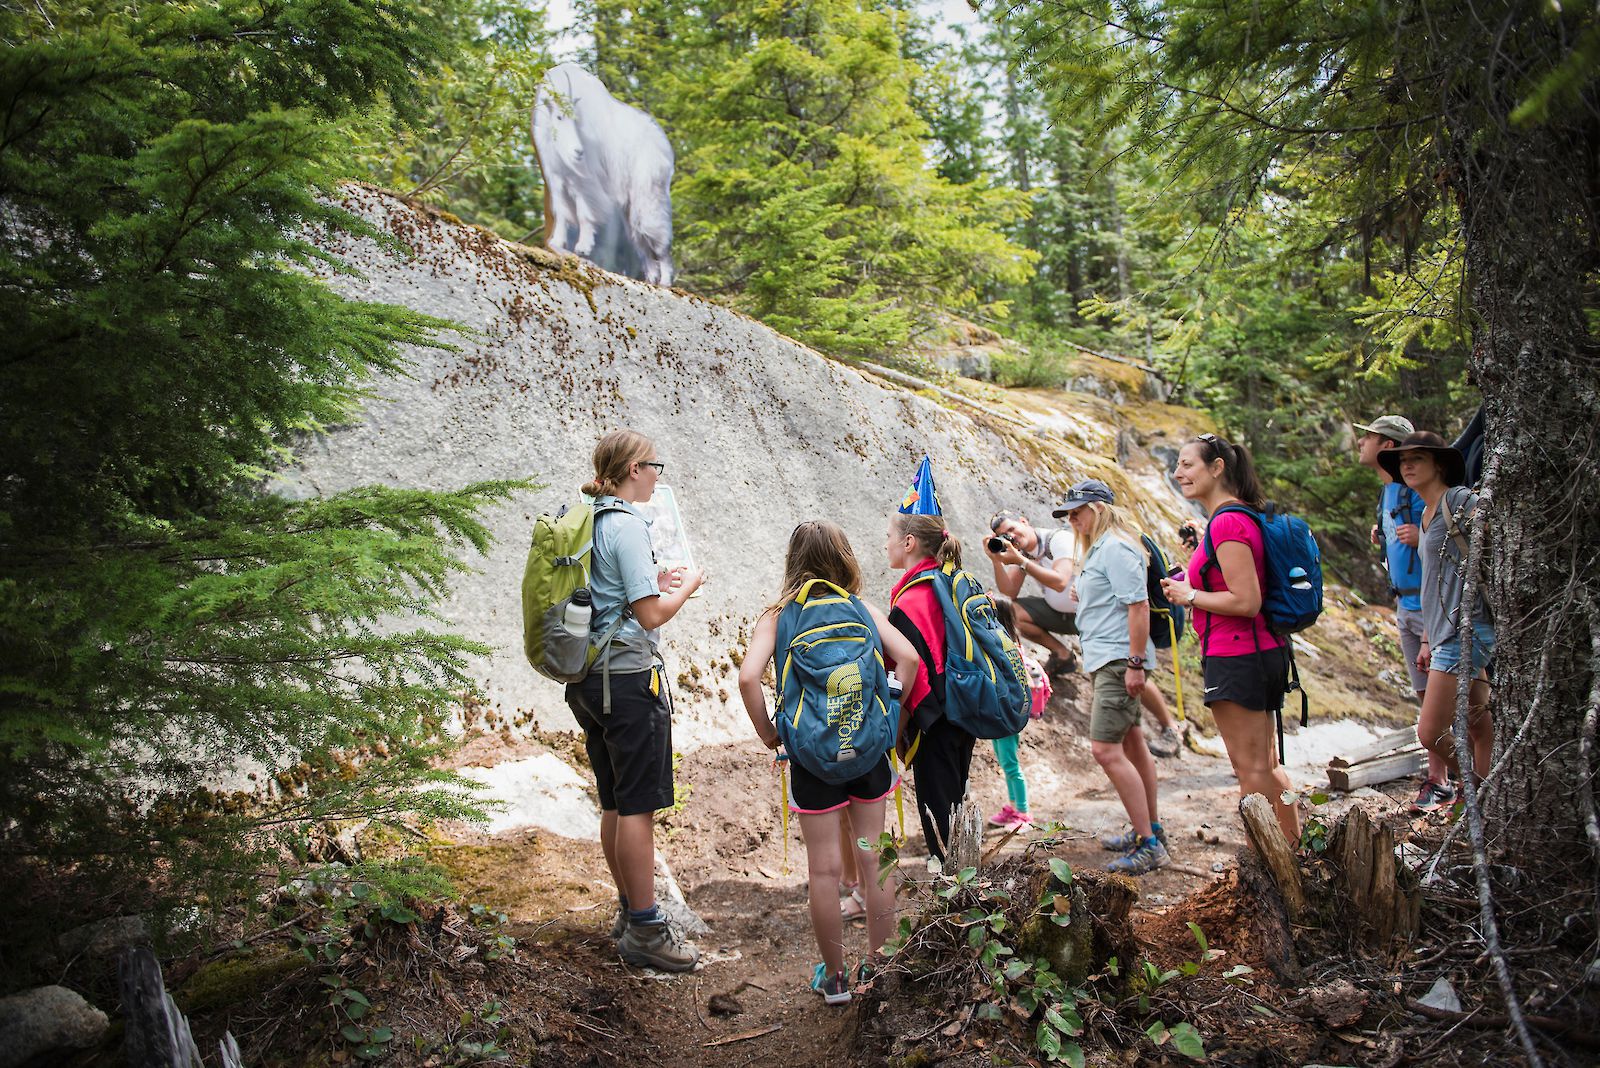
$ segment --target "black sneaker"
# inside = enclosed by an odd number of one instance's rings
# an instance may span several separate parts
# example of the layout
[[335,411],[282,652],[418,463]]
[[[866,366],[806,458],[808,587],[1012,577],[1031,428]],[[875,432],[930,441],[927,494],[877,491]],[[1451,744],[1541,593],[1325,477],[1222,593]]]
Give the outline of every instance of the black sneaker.
[[1448,786],[1428,780],[1423,783],[1418,794],[1410,806],[1410,813],[1419,815],[1452,805],[1457,793]]
[[810,986],[823,997],[825,1004],[832,1006],[847,1004],[852,998],[850,983],[843,971],[829,976],[825,963],[816,965]]

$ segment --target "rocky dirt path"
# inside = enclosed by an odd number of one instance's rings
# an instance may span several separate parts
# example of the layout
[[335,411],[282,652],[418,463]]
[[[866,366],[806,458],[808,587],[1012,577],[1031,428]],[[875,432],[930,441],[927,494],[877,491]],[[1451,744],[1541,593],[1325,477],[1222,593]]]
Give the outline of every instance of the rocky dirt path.
[[[615,903],[596,843],[569,840],[541,831],[514,831],[461,848],[456,867],[469,893],[507,910],[523,939],[555,940],[571,963],[584,967],[597,985],[631,988],[630,1007],[651,1037],[650,1048],[626,1051],[631,1059],[660,1066],[837,1063],[858,1025],[858,1007],[828,1008],[806,987],[817,953],[806,913],[805,855],[792,821],[786,869],[776,781],[759,745],[705,746],[684,758],[677,772],[689,795],[681,810],[664,816],[658,843],[688,901],[711,929],[697,939],[705,964],[692,975],[667,977],[627,968],[617,961],[606,933]],[[1225,759],[1188,750],[1181,758],[1160,760],[1162,817],[1172,841],[1173,866],[1142,878],[1138,915],[1150,921],[1231,866],[1244,837],[1236,816],[1237,786]],[[1066,700],[1024,732],[1022,759],[1035,818],[1067,824],[1065,856],[1076,866],[1101,866],[1108,858],[1094,836],[1124,827],[1120,804],[1088,752],[1085,716]],[[970,788],[987,813],[1004,800],[1003,780],[987,743],[979,743]],[[865,952],[865,929],[857,923],[846,932],[847,956],[853,961]],[[921,834],[913,834],[904,861],[914,874],[924,869]],[[1294,767],[1296,740],[1290,735],[1291,774],[1299,786],[1317,781],[1313,766]],[[1024,848],[1028,836],[1017,835],[1004,845],[1006,852]],[[905,801],[910,830],[914,800],[908,788]],[[1152,935],[1175,927],[1149,922]]]

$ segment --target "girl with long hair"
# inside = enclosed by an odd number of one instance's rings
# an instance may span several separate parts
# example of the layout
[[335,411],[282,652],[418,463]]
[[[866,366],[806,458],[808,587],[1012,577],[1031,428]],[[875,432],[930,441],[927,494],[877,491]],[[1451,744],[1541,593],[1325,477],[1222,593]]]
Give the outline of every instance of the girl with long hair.
[[[1460,770],[1450,733],[1456,710],[1464,637],[1471,641],[1468,733],[1476,776],[1486,774],[1492,756],[1493,734],[1489,713],[1489,684],[1485,668],[1493,655],[1495,632],[1481,585],[1470,608],[1462,606],[1465,556],[1462,546],[1468,518],[1477,507],[1477,495],[1464,485],[1466,464],[1462,454],[1433,432],[1421,431],[1408,436],[1394,448],[1378,454],[1383,468],[1415,491],[1424,500],[1418,549],[1422,565],[1421,600],[1425,640],[1416,658],[1417,667],[1428,672],[1418,727],[1419,742],[1459,778]],[[1458,529],[1453,537],[1446,514]]]
[[1184,498],[1198,503],[1210,519],[1184,577],[1163,579],[1163,589],[1168,599],[1191,608],[1195,633],[1200,637],[1206,702],[1218,727],[1243,796],[1259,792],[1273,805],[1278,822],[1290,842],[1299,842],[1299,811],[1281,797],[1291,787],[1275,750],[1275,716],[1281,714],[1290,666],[1284,640],[1271,632],[1262,611],[1266,553],[1261,528],[1249,516],[1219,508],[1241,504],[1258,512],[1265,506],[1249,449],[1208,433],[1187,442],[1181,449],[1173,476]]
[[[853,845],[859,839],[876,842],[884,827],[886,797],[893,792],[897,781],[887,750],[872,768],[854,780],[838,785],[827,783],[794,760],[789,760],[790,810],[796,813],[807,854],[810,919],[823,962],[815,967],[810,985],[831,1005],[848,1003],[852,995],[844,963],[843,922],[837,894],[841,878],[843,845],[838,813],[847,814],[851,829],[848,848],[856,850],[855,865],[860,872],[876,871],[876,858]],[[777,750],[780,738],[768,709],[761,679],[776,653],[779,614],[811,581],[821,579],[859,600],[861,571],[844,531],[829,521],[807,521],[796,526],[787,547],[782,595],[759,617],[739,673],[740,694],[757,735],[768,749]],[[876,954],[892,935],[896,908],[897,883],[892,870],[884,880],[864,878],[869,951]],[[860,601],[876,626],[885,664],[896,663],[908,674],[921,667],[918,653],[875,605]],[[859,976],[869,977],[875,966],[864,960]]]
[[1081,563],[1075,583],[1084,666],[1093,681],[1090,732],[1092,754],[1117,793],[1132,826],[1131,832],[1101,837],[1102,847],[1124,854],[1108,863],[1108,870],[1138,876],[1169,864],[1165,834],[1158,817],[1156,767],[1142,731],[1140,698],[1147,685],[1149,668],[1156,660],[1150,633],[1146,554],[1114,505],[1114,493],[1100,480],[1085,480],[1073,486],[1057,512],[1064,512],[1077,539]]
[[[597,503],[615,506],[595,516],[590,575],[592,602],[591,635],[603,635],[621,618],[621,624],[584,681],[567,686],[565,698],[583,732],[601,806],[601,844],[618,893],[619,911],[611,932],[624,962],[669,971],[692,971],[698,960],[697,950],[666,922],[655,901],[654,812],[674,805],[670,704],[658,654],[659,629],[672,619],[705,578],[700,569],[658,569],[646,521],[633,506],[649,501],[665,468],[649,438],[632,431],[615,431],[602,438],[593,452],[594,478],[581,489]],[[604,709],[604,673],[609,668],[610,709]]]
[[911,582],[926,571],[949,564],[961,567],[961,545],[949,530],[944,517],[898,513],[890,518],[886,550],[890,568],[905,571],[892,590],[889,619],[917,651],[920,661],[914,670],[896,671],[903,683],[901,736],[903,752],[910,751],[920,819],[930,854],[942,861],[949,841],[952,813],[965,797],[975,738],[949,721],[944,712],[945,627],[943,614],[932,582]]

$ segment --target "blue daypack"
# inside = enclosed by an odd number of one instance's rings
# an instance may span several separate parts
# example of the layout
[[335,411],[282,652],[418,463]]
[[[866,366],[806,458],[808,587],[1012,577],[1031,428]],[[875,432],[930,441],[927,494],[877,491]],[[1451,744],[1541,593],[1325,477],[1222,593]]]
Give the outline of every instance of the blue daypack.
[[[1300,518],[1280,511],[1270,502],[1262,513],[1238,504],[1223,505],[1213,516],[1234,512],[1247,516],[1260,527],[1265,548],[1265,584],[1262,590],[1262,609],[1268,629],[1274,634],[1283,637],[1311,627],[1323,611],[1323,580],[1319,548],[1307,524]],[[1208,524],[1205,538],[1206,566],[1216,566],[1215,549]]]
[[1149,535],[1141,535],[1140,539],[1148,555],[1147,578],[1147,594],[1150,616],[1150,639],[1157,648],[1172,648],[1183,633],[1186,621],[1186,615],[1184,607],[1171,602],[1162,590],[1161,580],[1168,576],[1169,562],[1156,542]]
[[949,564],[919,574],[900,589],[900,593],[924,581],[932,584],[945,620],[945,715],[953,725],[978,739],[994,739],[1016,736],[1028,722],[1031,705],[1030,681],[1019,648],[999,622],[993,604],[981,583],[968,572]]
[[891,699],[878,631],[869,612],[858,598],[822,579],[813,579],[780,612],[777,624],[776,665],[779,713],[776,728],[787,754],[824,782],[839,786],[869,773],[894,743],[898,727],[898,711]]

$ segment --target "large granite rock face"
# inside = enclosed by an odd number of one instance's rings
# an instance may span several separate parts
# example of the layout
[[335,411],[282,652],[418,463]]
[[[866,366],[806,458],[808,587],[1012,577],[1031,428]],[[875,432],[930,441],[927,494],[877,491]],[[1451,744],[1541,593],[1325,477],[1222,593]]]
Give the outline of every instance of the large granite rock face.
[[363,274],[334,283],[350,296],[402,305],[458,322],[457,351],[413,350],[410,378],[377,381],[362,424],[335,430],[306,444],[284,490],[294,494],[328,493],[373,482],[447,490],[478,479],[535,477],[547,486],[488,517],[497,542],[477,573],[461,580],[442,611],[462,632],[494,648],[475,668],[491,702],[508,716],[525,709],[547,730],[575,727],[558,687],[533,673],[522,654],[519,585],[533,516],[573,499],[591,473],[590,454],[600,434],[620,427],[638,430],[655,440],[708,584],[664,630],[664,651],[675,692],[675,747],[681,750],[750,732],[734,680],[751,624],[778,589],[786,540],[799,520],[822,517],[843,526],[863,563],[868,598],[885,604],[893,580],[883,550],[887,526],[923,453],[930,453],[951,529],[969,545],[969,562],[988,572],[977,541],[996,507],[1021,504],[1046,517],[1052,490],[982,418],[836,363],[748,318],[688,294],[649,286],[510,243],[375,190],[352,187],[350,207],[415,249],[413,259],[399,259],[372,241],[347,241],[334,249]]

